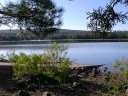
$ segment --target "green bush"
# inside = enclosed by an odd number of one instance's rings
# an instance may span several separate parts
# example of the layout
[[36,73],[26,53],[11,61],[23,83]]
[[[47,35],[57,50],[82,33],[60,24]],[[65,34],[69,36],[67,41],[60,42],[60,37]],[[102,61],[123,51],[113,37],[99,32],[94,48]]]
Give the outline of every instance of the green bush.
[[66,79],[68,75],[69,69],[70,71],[70,67],[71,61],[65,56],[67,55],[66,50],[68,48],[62,45],[60,45],[56,43],[55,43],[51,45],[50,46],[50,47],[46,49],[44,53],[40,55],[38,54],[27,55],[23,53],[17,54],[14,53],[9,55],[9,61],[12,63],[13,67],[14,77],[15,75],[16,79],[20,79],[26,75],[34,75],[41,74],[48,75],[48,76],[56,79],[60,82],[64,82]]
[[10,55],[10,60],[13,65],[13,68],[14,76],[16,76],[16,78],[20,78],[25,75],[28,74],[38,74],[40,71],[38,65],[39,64],[41,64],[41,55],[37,55],[35,54],[31,55],[27,55],[23,53],[22,53],[18,55],[13,53],[13,54]]
[[118,69],[120,74],[128,79],[128,61],[125,59],[119,59],[119,61],[118,59],[114,65],[113,63],[113,67],[117,68]]
[[109,95],[107,96],[125,96],[121,94],[124,94],[127,88],[128,82],[128,73],[127,75],[128,71],[128,64],[127,60],[121,59],[119,60],[117,60],[113,66],[115,69],[116,70],[112,72],[108,72],[104,73],[105,78],[104,76],[105,81],[104,84],[106,87],[103,87],[103,92],[107,94]]

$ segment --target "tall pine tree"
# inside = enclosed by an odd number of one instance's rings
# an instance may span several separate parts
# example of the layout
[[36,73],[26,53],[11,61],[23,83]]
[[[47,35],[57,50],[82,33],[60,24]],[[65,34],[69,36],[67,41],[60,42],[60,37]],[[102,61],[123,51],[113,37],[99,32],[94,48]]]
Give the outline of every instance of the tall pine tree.
[[37,35],[41,37],[44,37],[51,32],[54,32],[58,28],[61,23],[61,19],[62,13],[63,12],[62,8],[57,8],[53,1],[49,0],[20,0],[20,2],[18,3],[11,3],[11,2],[4,7],[3,6],[0,10],[0,23],[5,25],[12,24],[18,25],[18,27],[21,31],[23,30],[32,32]]

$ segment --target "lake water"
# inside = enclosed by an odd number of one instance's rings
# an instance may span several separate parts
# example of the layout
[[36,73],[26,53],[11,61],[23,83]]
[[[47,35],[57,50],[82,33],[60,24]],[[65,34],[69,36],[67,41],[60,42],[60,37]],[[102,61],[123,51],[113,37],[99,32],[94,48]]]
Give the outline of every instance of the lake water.
[[[68,57],[74,62],[72,63],[81,64],[88,64],[86,65],[92,64],[90,65],[99,64],[106,64],[107,66],[111,66],[117,60],[123,58],[127,59],[128,57],[128,42],[99,42],[97,43],[61,43],[68,47],[67,52],[68,52],[67,57]],[[43,53],[44,50],[48,48],[49,44],[41,44],[35,45],[37,44],[32,45],[28,44],[30,45],[0,45],[0,54],[7,55],[5,54],[10,53],[14,51],[17,53],[25,53],[29,54],[38,53]]]

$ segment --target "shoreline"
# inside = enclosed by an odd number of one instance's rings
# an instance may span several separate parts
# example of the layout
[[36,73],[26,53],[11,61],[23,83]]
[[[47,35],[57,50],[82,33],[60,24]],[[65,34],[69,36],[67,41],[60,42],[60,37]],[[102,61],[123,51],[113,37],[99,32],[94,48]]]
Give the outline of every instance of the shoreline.
[[60,39],[56,40],[25,40],[11,41],[0,41],[0,45],[12,45],[17,44],[15,45],[24,44],[49,44],[54,42],[61,43],[89,43],[93,42],[91,43],[100,42],[128,42],[128,39]]
[[[101,67],[105,65],[103,64],[90,64],[92,65],[86,64],[71,64],[70,68],[71,67],[72,68],[76,68],[89,67],[94,67],[92,66],[97,67]],[[12,64],[8,62],[0,62],[0,66],[12,66]]]

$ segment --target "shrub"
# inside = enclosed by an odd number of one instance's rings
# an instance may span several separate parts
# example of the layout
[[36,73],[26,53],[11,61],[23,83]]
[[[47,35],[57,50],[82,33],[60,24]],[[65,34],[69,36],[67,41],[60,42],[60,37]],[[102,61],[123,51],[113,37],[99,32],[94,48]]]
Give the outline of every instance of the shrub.
[[107,96],[125,96],[121,94],[124,94],[127,88],[128,82],[128,73],[127,75],[128,71],[128,62],[126,60],[122,59],[119,60],[118,59],[114,65],[113,63],[113,67],[116,68],[114,72],[105,72],[104,74],[105,78],[104,78],[105,80],[104,85],[107,87],[103,87],[104,94],[105,93],[110,95]]
[[67,48],[65,46],[59,45],[56,43],[55,43],[51,45],[50,46],[47,50],[46,49],[44,53],[40,55],[38,54],[27,55],[23,53],[17,54],[13,53],[9,55],[9,59],[10,61],[13,65],[13,69],[14,75],[16,78],[16,79],[20,79],[27,75],[34,75],[43,74],[49,76],[47,77],[51,77],[59,81],[60,82],[65,82],[66,78],[68,77],[68,73],[70,70],[70,66],[71,62],[66,56],[67,52],[66,54],[66,50]]
[[17,79],[22,77],[27,74],[38,74],[39,73],[39,69],[38,64],[42,63],[41,62],[41,56],[39,55],[34,54],[30,56],[23,53],[22,53],[18,55],[13,53],[13,54],[10,55],[10,60],[13,65],[13,69],[14,75]]
[[113,67],[117,68],[120,74],[128,79],[128,61],[125,59],[119,59],[119,61],[118,59],[114,65],[113,63]]

